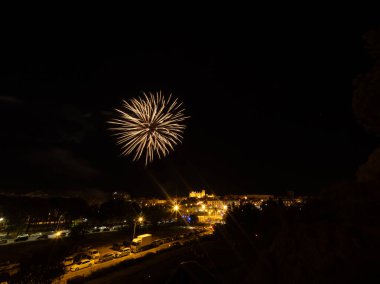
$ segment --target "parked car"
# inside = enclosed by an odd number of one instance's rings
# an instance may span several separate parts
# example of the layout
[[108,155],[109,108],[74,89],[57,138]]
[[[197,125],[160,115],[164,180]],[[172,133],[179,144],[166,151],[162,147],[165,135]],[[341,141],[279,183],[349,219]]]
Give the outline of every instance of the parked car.
[[81,269],[83,269],[89,267],[90,267],[94,264],[94,260],[86,259],[82,259],[79,263],[72,265],[70,269],[72,271],[77,271]]
[[171,245],[170,243],[170,247],[177,247],[181,246],[181,243],[177,241],[173,242]]
[[164,243],[165,242],[161,239],[156,239],[158,240],[153,241],[152,245],[153,247],[157,247]]
[[172,241],[172,238],[171,237],[167,237],[162,240],[164,241],[162,242],[167,243]]
[[48,235],[44,234],[44,235],[39,236],[38,235],[37,240],[44,240],[48,239]]
[[100,255],[99,251],[95,249],[91,249],[89,250],[88,251],[89,256],[90,254],[91,259],[94,259],[96,261],[99,259]]
[[41,232],[36,232],[38,233],[34,233],[29,236],[32,237],[36,237],[36,238],[43,235],[42,234]]
[[63,262],[63,265],[66,266],[74,264],[74,257],[72,256],[68,257],[66,257]]
[[97,229],[100,229],[100,231],[104,231],[110,228],[106,227],[107,226],[101,226]]
[[104,255],[103,255],[99,258],[99,262],[104,262],[112,260],[115,258],[115,254],[113,253],[108,253]]
[[127,247],[123,244],[119,243],[114,243],[112,247],[113,250],[120,251],[124,248]]
[[91,256],[86,253],[80,253],[74,256],[74,263],[79,263],[81,260],[86,259],[91,259]]
[[131,251],[129,247],[124,247],[126,248],[121,249],[121,251],[116,253],[115,256],[117,258],[127,256],[129,255]]
[[56,231],[55,233],[55,237],[64,237],[69,235],[70,231],[71,230],[63,230],[59,231]]
[[29,239],[29,235],[27,234],[21,234],[23,235],[18,235],[14,241],[16,242],[21,241],[25,241]]

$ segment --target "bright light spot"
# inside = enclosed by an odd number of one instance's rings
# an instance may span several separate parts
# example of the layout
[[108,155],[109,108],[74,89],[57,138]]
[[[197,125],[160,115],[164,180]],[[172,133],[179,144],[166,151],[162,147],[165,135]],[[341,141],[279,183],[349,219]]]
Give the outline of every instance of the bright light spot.
[[227,210],[228,208],[227,204],[226,206],[225,204],[223,207],[224,210]]
[[173,207],[174,212],[175,211],[178,211],[179,209],[179,205],[177,204],[176,203]]
[[2,216],[0,219],[0,222],[4,220],[4,218]]
[[202,206],[201,206],[204,211],[205,209],[205,205],[203,203]]
[[173,148],[177,144],[182,141],[182,135],[186,127],[182,122],[188,118],[184,114],[184,109],[180,107],[182,104],[176,99],[172,99],[171,95],[167,97],[159,92],[155,94],[151,93],[147,94],[143,93],[143,96],[131,99],[128,101],[124,100],[121,109],[117,109],[118,117],[108,122],[113,126],[109,129],[116,131],[117,143],[121,146],[123,155],[133,155],[134,162],[145,156],[145,165],[153,161],[155,157],[165,157]]
[[139,217],[138,220],[140,222],[142,222],[143,221],[143,217]]

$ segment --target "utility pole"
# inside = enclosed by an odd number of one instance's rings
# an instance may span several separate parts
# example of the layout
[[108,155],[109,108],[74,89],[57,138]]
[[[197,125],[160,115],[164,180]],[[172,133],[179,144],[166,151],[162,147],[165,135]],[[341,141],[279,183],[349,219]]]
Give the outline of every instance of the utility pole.
[[60,221],[63,215],[62,213],[59,218],[57,226],[55,231],[57,232],[59,227]]
[[143,222],[143,218],[141,215],[139,218],[134,220],[134,225],[133,236],[132,241],[135,237],[135,233],[137,222],[141,222],[139,223]]

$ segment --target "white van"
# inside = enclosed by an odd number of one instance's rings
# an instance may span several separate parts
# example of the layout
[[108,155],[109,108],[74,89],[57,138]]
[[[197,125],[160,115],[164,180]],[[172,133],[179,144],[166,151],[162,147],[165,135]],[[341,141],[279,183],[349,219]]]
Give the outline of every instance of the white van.
[[95,263],[99,261],[100,254],[98,250],[94,249],[90,249],[89,251],[88,249],[88,254],[95,262]]

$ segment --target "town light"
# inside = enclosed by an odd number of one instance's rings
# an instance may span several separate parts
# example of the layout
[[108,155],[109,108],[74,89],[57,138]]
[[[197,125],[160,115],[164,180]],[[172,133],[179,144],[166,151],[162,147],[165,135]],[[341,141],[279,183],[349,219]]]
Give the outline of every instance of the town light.
[[134,224],[133,235],[132,239],[136,238],[135,237],[136,228],[137,222],[142,223],[144,220],[143,216],[139,216],[137,220],[135,218],[134,220]]
[[179,211],[179,205],[177,204],[176,203],[173,207],[174,212],[175,211]]
[[227,204],[226,206],[225,204],[223,207],[224,210],[227,210],[228,208]]

